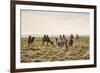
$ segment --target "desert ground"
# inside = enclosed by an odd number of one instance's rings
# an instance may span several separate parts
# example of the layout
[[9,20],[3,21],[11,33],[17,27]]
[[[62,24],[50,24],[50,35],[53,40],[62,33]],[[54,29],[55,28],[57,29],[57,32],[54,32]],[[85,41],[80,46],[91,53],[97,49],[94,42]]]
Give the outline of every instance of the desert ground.
[[42,37],[35,37],[34,43],[33,41],[30,47],[29,47],[27,42],[28,38],[29,37],[21,37],[21,62],[23,63],[38,62],[46,62],[57,61],[61,61],[76,60],[85,60],[89,59],[89,36],[80,36],[78,40],[74,40],[73,47],[70,47],[66,48],[65,46],[61,47],[56,44],[55,37],[50,37],[50,38],[54,43],[54,45],[51,45],[50,42],[47,46],[47,44],[44,44],[43,46]]

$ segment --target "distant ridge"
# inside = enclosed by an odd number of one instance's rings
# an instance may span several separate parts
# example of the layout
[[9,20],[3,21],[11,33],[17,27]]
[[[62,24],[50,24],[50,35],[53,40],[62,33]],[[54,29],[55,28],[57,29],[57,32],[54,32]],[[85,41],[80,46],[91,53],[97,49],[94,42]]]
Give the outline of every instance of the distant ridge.
[[[56,35],[46,34],[41,35],[37,34],[21,34],[21,37],[28,37],[30,35],[36,37],[43,37],[44,35],[48,35],[50,37],[59,37],[59,35],[63,35],[63,34]],[[84,34],[86,35],[80,34],[77,35],[82,36],[90,36],[88,35]],[[66,34],[64,34],[66,37],[70,36],[70,34],[65,35]],[[76,34],[72,34],[75,36],[76,36]]]

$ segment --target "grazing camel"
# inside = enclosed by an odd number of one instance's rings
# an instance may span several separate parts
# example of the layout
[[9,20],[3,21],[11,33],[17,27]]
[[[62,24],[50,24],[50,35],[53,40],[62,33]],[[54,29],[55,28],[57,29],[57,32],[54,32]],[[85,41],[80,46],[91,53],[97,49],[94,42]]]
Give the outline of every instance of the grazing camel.
[[48,35],[44,35],[43,39],[42,37],[43,44],[43,46],[46,42],[48,46],[48,42],[49,43],[53,45],[54,44],[50,39]]

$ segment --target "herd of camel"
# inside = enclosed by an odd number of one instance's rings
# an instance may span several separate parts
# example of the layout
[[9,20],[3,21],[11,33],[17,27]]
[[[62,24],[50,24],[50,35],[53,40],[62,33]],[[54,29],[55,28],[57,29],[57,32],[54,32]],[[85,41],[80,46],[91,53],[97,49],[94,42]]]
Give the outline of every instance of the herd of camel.
[[[65,46],[67,49],[69,46],[73,46],[74,40],[74,39],[78,40],[76,39],[80,39],[79,38],[78,34],[76,34],[75,38],[72,33],[67,39],[65,36],[66,35],[60,35],[59,37],[55,37],[56,45],[60,46],[61,47]],[[44,35],[42,38],[42,41],[43,45],[48,45],[50,43],[52,45],[54,45],[55,42],[52,40],[51,39],[48,35]],[[28,44],[29,48],[30,46],[34,41],[35,37],[32,37],[30,34],[28,37]]]

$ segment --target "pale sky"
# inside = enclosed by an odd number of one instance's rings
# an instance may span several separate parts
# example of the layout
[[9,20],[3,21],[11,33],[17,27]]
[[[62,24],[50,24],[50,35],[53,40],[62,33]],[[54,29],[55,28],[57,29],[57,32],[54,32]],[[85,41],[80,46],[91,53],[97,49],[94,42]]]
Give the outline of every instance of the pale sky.
[[64,12],[58,12],[42,11],[36,11],[26,10],[22,10],[21,13],[21,35],[25,35],[34,34],[42,35],[46,34],[51,35],[58,35],[63,34],[68,35],[72,33],[73,34],[88,35],[89,35],[89,21],[90,23],[89,18],[90,17],[89,13],[80,13]]

